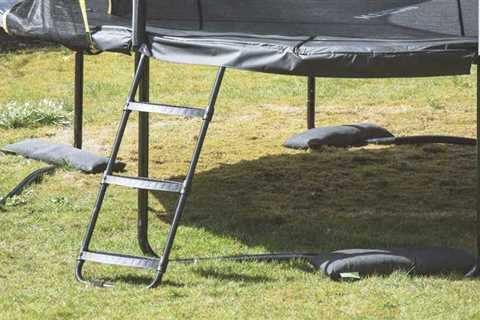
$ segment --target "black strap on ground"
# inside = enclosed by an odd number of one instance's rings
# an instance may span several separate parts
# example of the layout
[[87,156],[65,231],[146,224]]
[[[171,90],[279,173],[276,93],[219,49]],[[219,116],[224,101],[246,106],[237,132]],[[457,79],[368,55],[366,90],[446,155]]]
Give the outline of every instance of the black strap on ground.
[[172,259],[171,261],[182,264],[194,264],[202,262],[213,261],[223,261],[246,262],[266,262],[279,261],[302,260],[306,260],[312,257],[318,256],[318,254],[308,253],[270,253],[268,254],[251,254],[231,256],[218,256],[214,257],[192,258],[184,258]]
[[369,144],[388,145],[396,145],[417,144],[440,143],[446,144],[467,145],[474,146],[477,144],[476,139],[470,138],[449,136],[425,135],[423,136],[417,136],[395,137],[380,138],[374,139],[369,139],[365,141]]
[[44,175],[53,173],[56,167],[51,165],[34,171],[25,178],[3,198],[0,198],[0,206],[5,206],[7,199],[8,199],[21,194],[23,190],[33,183],[36,183],[40,181]]

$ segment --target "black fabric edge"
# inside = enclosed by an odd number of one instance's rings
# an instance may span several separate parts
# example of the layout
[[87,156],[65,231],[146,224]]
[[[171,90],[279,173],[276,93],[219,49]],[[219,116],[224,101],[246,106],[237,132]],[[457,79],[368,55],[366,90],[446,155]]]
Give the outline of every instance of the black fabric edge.
[[194,42],[168,38],[150,37],[150,48],[154,58],[177,63],[197,64],[229,67],[246,70],[280,74],[327,77],[364,78],[407,77],[421,77],[470,74],[470,70],[476,56],[475,51],[458,49],[436,50],[423,50],[408,52],[374,52],[370,53],[354,52],[335,52],[315,53],[314,51],[307,53],[301,48],[294,50],[290,47],[274,45],[266,43],[246,44],[232,44],[225,42],[210,43],[206,42]]
[[[476,44],[461,38],[437,39],[429,41],[405,41],[396,47],[404,50],[393,51],[388,45],[388,41],[369,41],[371,52],[351,52],[347,50],[330,52],[323,47],[312,47],[311,43],[319,40],[298,41],[295,45],[283,45],[279,42],[271,43],[267,41],[230,41],[226,38],[197,38],[165,36],[150,33],[148,47],[154,58],[175,63],[220,66],[244,70],[289,75],[347,78],[425,77],[470,74],[472,65],[477,60]],[[98,50],[129,53],[131,48],[131,30],[125,27],[103,26],[92,36]],[[415,49],[411,51],[405,50],[410,46]],[[388,49],[382,53],[382,48]],[[325,41],[332,42],[333,38]]]

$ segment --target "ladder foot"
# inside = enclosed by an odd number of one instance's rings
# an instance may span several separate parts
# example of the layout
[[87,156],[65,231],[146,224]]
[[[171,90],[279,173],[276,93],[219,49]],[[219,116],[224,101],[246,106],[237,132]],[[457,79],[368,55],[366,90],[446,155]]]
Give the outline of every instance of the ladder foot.
[[[85,260],[78,259],[76,267],[75,276],[77,281],[83,284],[103,288],[113,288],[114,284],[105,280],[93,279],[86,279],[83,275],[83,268]],[[158,270],[155,275],[152,281],[147,285],[146,289],[152,289],[158,287],[161,283],[164,272],[159,270]]]
[[113,287],[114,286],[110,284],[105,281],[99,280],[88,280],[83,276],[83,272],[84,260],[78,260],[77,263],[75,275],[77,281],[86,285],[91,285],[97,287],[101,287],[105,288],[109,287]]
[[84,278],[83,275],[83,266],[85,261],[81,260],[77,260],[76,268],[75,270],[75,274],[76,280],[80,282],[85,284],[89,284],[89,281]]
[[163,275],[163,271],[157,271],[157,272],[154,279],[147,287],[148,289],[152,289],[157,287],[157,286],[161,284]]

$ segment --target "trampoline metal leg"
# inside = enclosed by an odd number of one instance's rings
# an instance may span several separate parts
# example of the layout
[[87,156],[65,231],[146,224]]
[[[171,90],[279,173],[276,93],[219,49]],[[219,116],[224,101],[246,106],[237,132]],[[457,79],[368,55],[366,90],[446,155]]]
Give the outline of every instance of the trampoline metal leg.
[[474,268],[466,274],[469,277],[480,277],[480,143],[478,143],[480,136],[480,103],[479,99],[480,87],[480,80],[479,73],[480,69],[477,64],[476,95],[477,102],[476,107],[476,135],[477,141],[476,148],[476,181],[477,179],[475,196],[476,204],[475,230],[476,248],[476,264]]
[[307,129],[310,129],[315,128],[315,118],[316,96],[316,81],[315,77],[311,76],[308,77],[307,86]]
[[75,72],[74,95],[74,125],[74,147],[80,149],[82,148],[83,132],[83,109],[84,77],[84,52],[77,52],[75,55]]
[[[139,246],[143,254],[150,256],[157,256],[153,249],[152,249],[148,239],[148,191],[146,190],[139,189],[137,195],[138,210],[137,225],[137,238]],[[138,176],[147,178],[149,174],[149,115],[147,112],[139,112],[138,147]],[[150,62],[148,57],[145,57],[141,81],[140,81],[138,93],[139,101],[149,102]],[[135,61],[135,71],[138,66],[138,62],[140,58],[140,54],[136,52]]]
[[476,94],[477,102],[476,118],[477,122],[477,129],[476,133],[477,137],[477,148],[476,169],[477,187],[475,195],[476,195],[476,236],[477,258],[477,265],[480,258],[480,143],[478,143],[480,140],[480,103],[479,99],[480,87],[480,79],[479,74],[480,68],[477,64],[477,90]]

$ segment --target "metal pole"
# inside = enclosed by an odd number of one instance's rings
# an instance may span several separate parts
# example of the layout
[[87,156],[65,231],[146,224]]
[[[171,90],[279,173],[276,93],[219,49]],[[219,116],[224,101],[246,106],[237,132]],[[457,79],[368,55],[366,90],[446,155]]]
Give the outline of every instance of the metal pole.
[[74,147],[80,149],[82,148],[83,132],[83,107],[84,67],[84,56],[83,52],[77,52],[75,56],[75,70],[74,103]]
[[[138,206],[137,227],[137,239],[141,250],[145,255],[156,256],[148,241],[148,190],[138,190],[137,199]],[[138,177],[148,177],[149,147],[149,118],[148,113],[140,112],[139,117],[138,146]],[[145,42],[146,34],[146,0],[133,0],[132,17],[132,45],[134,49],[140,48]],[[149,102],[149,58],[145,56],[145,62],[139,89],[138,97],[140,101]],[[136,52],[135,57],[135,68],[137,68],[138,60],[140,55]]]
[[465,33],[464,21],[463,16],[463,11],[461,3],[461,0],[457,0],[457,4],[459,20],[460,30],[460,34],[463,38],[466,34]]
[[[477,257],[477,263],[479,262],[480,256],[480,142],[479,144],[480,138],[480,103],[479,99],[480,87],[480,80],[479,73],[480,69],[477,64],[477,90],[476,94],[477,100],[477,108],[476,112],[477,116],[477,133],[476,131],[477,139],[477,148],[476,171],[477,179],[476,202],[476,235]],[[480,267],[477,264],[477,268]]]
[[146,24],[146,0],[133,0],[132,7],[132,46],[134,49],[138,48],[145,42]]
[[[148,241],[148,190],[140,190],[139,188],[137,196],[138,207],[137,230],[137,239],[141,250],[145,255],[156,256]],[[149,114],[146,112],[139,112],[139,118],[138,141],[138,177],[149,177]],[[145,57],[144,68],[139,88],[138,99],[142,102],[149,102],[149,67],[150,65],[148,57]],[[136,61],[135,65],[137,66],[140,54],[136,52]]]
[[197,0],[198,14],[198,26],[199,30],[202,30],[203,28],[204,22],[203,5],[202,0]]
[[308,90],[307,99],[307,128],[310,129],[315,128],[315,116],[316,94],[316,81],[315,77],[311,76],[308,77],[307,92]]

